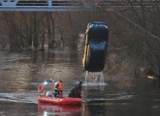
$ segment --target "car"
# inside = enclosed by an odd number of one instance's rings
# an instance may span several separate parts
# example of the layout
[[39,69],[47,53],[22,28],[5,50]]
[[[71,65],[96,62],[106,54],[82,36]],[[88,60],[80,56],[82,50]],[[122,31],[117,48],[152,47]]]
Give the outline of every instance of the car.
[[100,72],[104,70],[106,59],[107,54],[108,38],[109,33],[107,24],[106,24],[102,22],[90,22],[87,26],[86,32],[85,35],[85,41],[84,52],[82,60],[83,68],[84,66],[85,71],[94,72]]

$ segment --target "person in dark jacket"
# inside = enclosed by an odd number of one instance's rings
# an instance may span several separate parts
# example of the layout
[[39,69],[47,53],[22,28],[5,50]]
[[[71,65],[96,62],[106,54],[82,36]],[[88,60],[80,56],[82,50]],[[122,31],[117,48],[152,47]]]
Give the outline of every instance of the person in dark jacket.
[[82,85],[82,81],[79,81],[77,85],[75,85],[73,89],[72,88],[69,94],[69,97],[76,98],[81,98]]

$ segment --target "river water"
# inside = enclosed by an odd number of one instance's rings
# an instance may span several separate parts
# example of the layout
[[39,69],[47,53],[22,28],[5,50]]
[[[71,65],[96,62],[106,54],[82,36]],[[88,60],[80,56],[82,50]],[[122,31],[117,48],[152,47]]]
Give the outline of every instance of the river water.
[[[160,112],[160,85],[158,80],[149,80],[145,78],[121,77],[113,76],[111,77],[106,74],[107,70],[98,74],[101,77],[96,76],[97,74],[90,74],[84,71],[81,64],[81,54],[76,50],[74,51],[66,48],[64,49],[57,49],[50,51],[39,52],[35,51],[21,52],[16,52],[0,51],[0,116],[159,116]],[[37,91],[37,87],[39,83],[46,79],[50,79],[51,78],[56,80],[58,79],[62,79],[64,84],[63,91],[64,95],[68,95],[70,90],[77,82],[79,80],[83,81],[82,97],[85,102],[80,106],[66,106],[44,105],[39,104],[37,100],[38,93]]]

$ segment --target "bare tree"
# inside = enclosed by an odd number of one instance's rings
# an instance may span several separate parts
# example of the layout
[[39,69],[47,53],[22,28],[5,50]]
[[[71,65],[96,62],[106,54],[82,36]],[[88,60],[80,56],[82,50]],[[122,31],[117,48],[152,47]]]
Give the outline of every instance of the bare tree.
[[52,17],[52,13],[47,13],[47,25],[48,31],[47,29],[48,33],[48,46],[49,48],[53,48],[55,43],[54,38],[54,18]]

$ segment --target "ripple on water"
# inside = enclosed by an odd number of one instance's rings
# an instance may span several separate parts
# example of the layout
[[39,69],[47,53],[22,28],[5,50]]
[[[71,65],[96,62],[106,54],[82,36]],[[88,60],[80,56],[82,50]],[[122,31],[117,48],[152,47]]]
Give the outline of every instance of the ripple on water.
[[37,104],[37,96],[39,96],[35,93],[0,93],[0,101],[12,102],[25,103],[32,103]]
[[124,100],[128,100],[132,98],[133,98],[134,95],[121,93],[116,93],[118,94],[108,94],[103,98],[89,98],[85,101],[89,103],[95,103],[93,104],[97,103],[101,103],[114,102],[119,102],[117,101],[122,102],[123,101],[124,103]]

